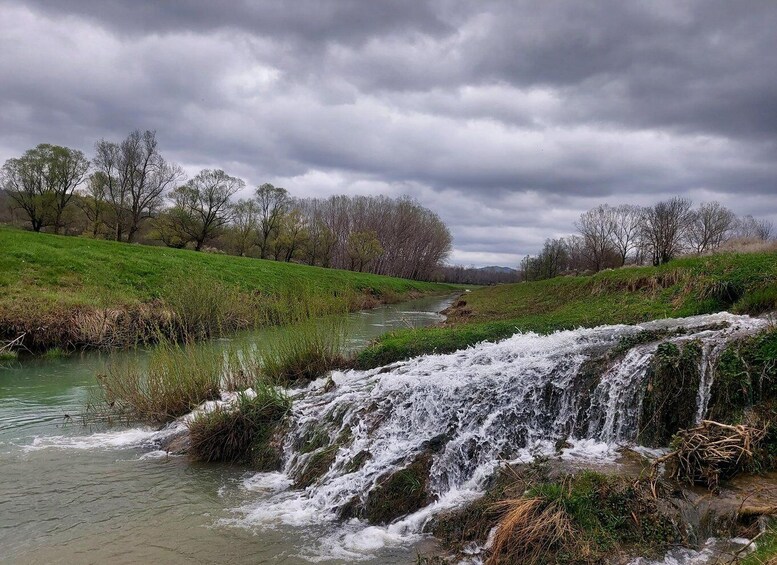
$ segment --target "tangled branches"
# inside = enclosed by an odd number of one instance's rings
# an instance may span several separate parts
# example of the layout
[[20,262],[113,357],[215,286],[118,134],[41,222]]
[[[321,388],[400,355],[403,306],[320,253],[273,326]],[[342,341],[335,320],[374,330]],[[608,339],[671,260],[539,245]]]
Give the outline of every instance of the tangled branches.
[[671,477],[694,484],[704,484],[712,490],[717,490],[720,480],[730,478],[753,463],[757,449],[767,433],[767,429],[743,425],[727,425],[705,419],[699,426],[678,432],[673,443],[674,450],[653,462],[654,477],[660,464],[667,464]]

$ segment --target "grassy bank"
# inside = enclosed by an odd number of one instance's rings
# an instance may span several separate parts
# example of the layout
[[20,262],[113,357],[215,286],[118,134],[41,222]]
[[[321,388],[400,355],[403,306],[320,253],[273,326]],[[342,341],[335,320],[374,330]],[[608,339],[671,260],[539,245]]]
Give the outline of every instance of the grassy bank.
[[659,318],[678,317],[728,310],[733,312],[756,314],[777,308],[777,253],[728,254],[676,260],[660,267],[635,267],[602,272],[592,276],[580,277],[563,277],[542,281],[481,288],[465,295],[453,308],[445,327],[400,331],[385,336],[359,355],[358,364],[362,367],[373,367],[424,353],[453,351],[481,341],[502,339],[518,331],[534,331],[544,333],[556,330],[619,323],[637,323]]
[[35,233],[0,227],[0,340],[14,338],[25,333],[25,345],[33,350],[60,346],[126,346],[155,332],[211,335],[254,326],[306,319],[312,314],[324,314],[400,300],[419,294],[452,291],[452,286],[352,272],[215,254]]

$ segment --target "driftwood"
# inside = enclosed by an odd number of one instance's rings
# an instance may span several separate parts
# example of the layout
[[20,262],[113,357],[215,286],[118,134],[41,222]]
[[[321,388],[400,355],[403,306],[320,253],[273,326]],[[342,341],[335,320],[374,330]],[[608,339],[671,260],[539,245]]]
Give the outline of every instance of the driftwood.
[[756,449],[767,433],[767,429],[743,425],[727,425],[705,419],[699,426],[678,432],[674,444],[675,450],[653,461],[653,472],[656,477],[660,464],[666,464],[671,477],[694,484],[704,484],[712,490],[716,490],[720,480],[730,478],[753,462]]
[[743,517],[749,517],[772,516],[777,515],[777,506],[743,506],[737,512],[738,516]]
[[26,335],[26,332],[20,335],[16,338],[5,344],[0,344],[0,353],[6,351],[10,351],[13,346],[20,343]]

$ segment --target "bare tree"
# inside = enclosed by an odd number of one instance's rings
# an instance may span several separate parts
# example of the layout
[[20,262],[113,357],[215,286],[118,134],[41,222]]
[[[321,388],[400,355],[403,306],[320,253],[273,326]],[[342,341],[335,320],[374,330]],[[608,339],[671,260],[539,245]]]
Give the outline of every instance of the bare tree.
[[255,198],[258,208],[258,230],[260,253],[261,258],[266,258],[270,245],[271,239],[277,232],[281,219],[288,209],[290,199],[288,193],[284,188],[276,187],[269,183],[265,183],[258,187],[255,194]]
[[651,254],[653,265],[665,264],[682,251],[682,243],[692,217],[690,201],[680,197],[676,197],[669,200],[660,202],[643,210],[640,233],[640,237],[647,250]]
[[751,239],[757,239],[765,241],[770,240],[774,228],[773,223],[765,219],[757,220],[751,215],[747,215],[740,219],[736,227],[737,236],[742,238]]
[[613,248],[612,238],[616,228],[615,211],[607,205],[601,205],[582,214],[576,225],[578,230],[584,241],[584,252],[587,256],[593,269],[598,272],[605,266],[605,260]]
[[135,130],[119,144],[101,140],[96,143],[95,168],[105,175],[108,199],[114,211],[115,217],[115,239],[121,240],[126,229],[126,241],[132,242],[140,228],[142,220],[151,217],[162,205],[165,191],[183,178],[183,172],[180,166],[166,161],[159,153],[155,132]]
[[181,212],[177,217],[180,221],[180,229],[189,236],[194,243],[196,251],[200,251],[204,243],[216,237],[231,218],[231,197],[246,185],[242,180],[227,174],[222,170],[204,169],[187,183],[173,190],[171,195],[177,209]]
[[697,210],[692,211],[688,225],[687,236],[691,248],[697,253],[702,253],[715,250],[720,246],[735,226],[736,216],[732,211],[717,202],[702,203]]
[[637,206],[625,204],[615,208],[613,214],[613,220],[614,224],[611,238],[613,246],[620,259],[620,266],[626,265],[625,264],[630,252],[637,248],[639,238],[640,222],[642,214],[641,208]]
[[46,225],[53,225],[56,234],[62,228],[62,214],[72,198],[76,188],[84,179],[89,168],[89,162],[81,151],[49,144],[41,144],[33,149],[27,151],[21,158],[7,160],[3,167],[2,184],[9,196],[27,215],[34,231],[39,231]]

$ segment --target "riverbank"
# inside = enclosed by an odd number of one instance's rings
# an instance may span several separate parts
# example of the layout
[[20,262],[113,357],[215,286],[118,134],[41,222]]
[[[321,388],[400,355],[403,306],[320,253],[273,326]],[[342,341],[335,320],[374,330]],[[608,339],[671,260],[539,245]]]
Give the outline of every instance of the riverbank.
[[367,308],[430,294],[450,293],[457,288],[451,285],[421,282],[303,265],[181,250],[35,233],[0,226],[0,341],[9,341],[23,336],[16,348],[38,352],[53,348],[123,348],[154,341],[160,337],[208,338],[257,327],[290,323],[306,318]]
[[545,334],[553,331],[610,324],[634,324],[656,319],[681,317],[725,311],[754,315],[777,309],[777,253],[728,254],[679,259],[658,267],[630,267],[602,272],[592,276],[562,277],[542,281],[482,287],[466,294],[446,312],[448,319],[442,327],[398,331],[386,335],[358,355],[357,364],[360,368],[376,367],[422,354],[452,352],[481,342],[503,339],[520,331],[532,331]]

